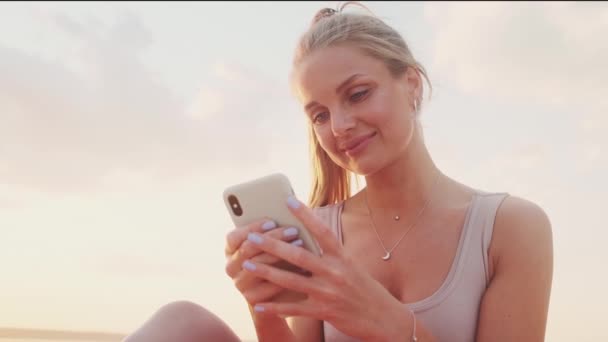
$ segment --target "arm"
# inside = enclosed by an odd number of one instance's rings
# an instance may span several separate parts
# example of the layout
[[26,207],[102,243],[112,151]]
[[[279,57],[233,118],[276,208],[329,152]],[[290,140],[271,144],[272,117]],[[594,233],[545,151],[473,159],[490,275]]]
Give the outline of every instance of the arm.
[[491,262],[490,271],[492,277],[488,288],[482,300],[476,342],[524,341],[544,341],[552,281],[553,265],[552,228],[548,218],[542,209],[533,203],[520,198],[509,197],[503,203],[497,214],[489,253]]
[[271,342],[275,341],[296,342],[300,341],[286,323],[285,319],[277,316],[262,316],[254,311],[251,305],[249,305],[250,311],[255,328],[257,337],[259,342]]
[[247,236],[252,232],[258,232],[270,239],[291,239],[283,235],[284,227],[271,226],[270,230],[262,228],[267,224],[266,220],[259,220],[243,227],[238,227],[230,232],[227,236],[225,252],[228,261],[226,265],[226,272],[233,280],[237,289],[241,292],[247,303],[257,335],[259,341],[265,342],[272,341],[278,341],[295,342],[296,338],[283,318],[276,316],[260,314],[253,309],[252,303],[270,299],[281,292],[282,288],[255,278],[252,274],[243,271],[244,261],[248,259],[264,264],[273,264],[280,260],[275,257],[262,253],[247,240]]
[[289,324],[294,335],[297,336],[297,342],[324,342],[323,329],[323,322],[312,318],[304,317],[293,317],[288,319]]
[[[343,333],[360,340],[378,342],[402,340],[409,340],[413,330],[413,319],[398,300],[394,297],[375,279],[350,257],[345,253],[341,244],[335,239],[329,226],[325,224],[311,210],[296,199],[290,197],[290,209],[311,233],[323,251],[323,256],[318,256],[306,250],[275,239],[266,239],[258,234],[252,234],[247,238],[263,251],[286,261],[310,272],[310,276],[305,276],[273,267],[267,264],[252,262],[253,267],[245,268],[254,275],[280,287],[307,294],[307,299],[296,302],[257,302],[256,307],[266,315],[300,317],[307,317],[318,322],[327,321]],[[419,341],[434,341],[423,326],[417,323],[416,328]],[[298,338],[305,338],[298,333],[307,327],[304,321],[295,321]],[[320,333],[306,331],[306,337],[310,336],[310,342]]]
[[277,316],[267,316],[262,318],[253,311],[250,306],[252,316],[259,342],[271,341],[300,342],[324,342],[322,325],[322,321],[305,317],[292,317],[287,319],[288,325],[285,325],[285,320]]

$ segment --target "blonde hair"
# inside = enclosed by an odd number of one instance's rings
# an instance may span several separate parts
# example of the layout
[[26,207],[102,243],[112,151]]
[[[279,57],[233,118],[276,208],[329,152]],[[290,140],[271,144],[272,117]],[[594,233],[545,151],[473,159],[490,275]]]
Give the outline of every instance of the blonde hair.
[[[355,1],[348,1],[336,9],[324,8],[317,12],[312,21],[310,28],[301,37],[296,48],[293,63],[294,70],[303,59],[314,51],[330,46],[340,44],[354,44],[366,54],[383,62],[394,77],[400,77],[409,67],[414,68],[417,73],[423,76],[431,89],[430,81],[423,66],[415,60],[408,46],[399,33],[380,19],[376,17],[364,6]],[[335,164],[321,146],[311,125],[309,125],[310,150],[312,162],[312,186],[308,204],[313,207],[318,207],[337,203],[347,199],[351,196],[352,172]],[[370,15],[351,13],[344,13],[344,8],[349,5],[357,5],[369,11]],[[421,108],[422,92],[417,100],[417,110]]]

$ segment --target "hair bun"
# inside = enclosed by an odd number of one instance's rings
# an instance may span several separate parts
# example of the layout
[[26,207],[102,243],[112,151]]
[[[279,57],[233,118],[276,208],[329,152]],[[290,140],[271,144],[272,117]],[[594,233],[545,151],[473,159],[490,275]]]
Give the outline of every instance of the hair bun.
[[338,11],[334,9],[330,8],[324,8],[320,10],[319,10],[315,16],[314,17],[311,24],[313,25],[315,24],[322,19],[328,17],[330,17],[337,13]]
[[311,22],[311,26],[315,24],[324,18],[330,17],[338,13],[343,13],[344,9],[349,6],[357,6],[367,11],[371,15],[373,16],[373,12],[369,8],[362,4],[357,1],[348,1],[338,6],[338,9],[324,8],[318,11]]

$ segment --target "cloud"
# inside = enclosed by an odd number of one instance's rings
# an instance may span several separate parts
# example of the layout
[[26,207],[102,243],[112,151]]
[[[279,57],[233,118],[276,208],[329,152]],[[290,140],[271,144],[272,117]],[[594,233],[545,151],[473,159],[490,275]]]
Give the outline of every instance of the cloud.
[[[238,64],[225,61],[218,61],[211,66],[211,71],[201,85],[188,110],[190,117],[217,126],[212,130],[219,143],[231,143],[227,140],[230,136],[237,137],[248,137],[266,140],[258,134],[251,134],[258,129],[267,129],[269,122],[278,123],[282,126],[287,123],[281,112],[283,107],[288,104],[287,94],[287,87],[282,87],[282,83],[270,79],[255,71]],[[222,128],[218,132],[217,128]]]
[[[603,41],[608,32],[608,8],[600,3],[479,3],[427,4],[424,14],[434,29],[434,69],[443,79],[469,94],[510,103],[522,103],[534,106],[540,106],[554,112],[571,112],[579,118],[573,127],[571,136],[563,138],[572,141],[576,155],[580,156],[581,169],[591,169],[599,165],[608,166],[607,146],[608,138],[604,133],[608,128],[608,118],[604,115],[608,109],[608,99],[605,95],[605,81],[608,77],[608,45]],[[547,118],[547,124],[551,125],[551,118]]]
[[96,191],[122,180],[122,185],[129,186],[129,182],[140,179],[156,186],[184,180],[188,177],[200,177],[203,172],[264,162],[271,138],[259,132],[272,129],[271,124],[286,125],[279,115],[285,103],[277,100],[280,91],[277,82],[235,63],[217,63],[201,80],[201,86],[189,103],[185,103],[183,94],[174,94],[144,61],[146,49],[154,42],[154,38],[135,14],[123,13],[112,24],[104,26],[93,18],[78,20],[64,13],[44,12],[41,30],[56,32],[52,38],[71,48],[47,54],[0,45],[0,127],[0,178],[6,183],[44,191]]
[[428,5],[426,14],[436,30],[435,50],[436,68],[464,88],[472,92],[481,92],[496,96],[514,96],[558,105],[583,102],[588,99],[599,100],[602,92],[601,86],[608,75],[604,62],[608,56],[608,45],[602,43],[602,38],[608,31],[608,8],[590,3],[533,3],[521,4],[499,3],[457,3],[446,6]]

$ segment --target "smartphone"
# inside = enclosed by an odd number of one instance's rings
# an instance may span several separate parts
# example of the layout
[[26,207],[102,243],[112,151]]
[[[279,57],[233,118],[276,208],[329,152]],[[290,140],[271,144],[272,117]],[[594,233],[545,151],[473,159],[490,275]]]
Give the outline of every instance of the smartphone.
[[[295,195],[289,179],[283,173],[274,173],[266,176],[230,186],[224,190],[223,195],[224,202],[233,223],[237,226],[243,226],[254,221],[267,217],[273,220],[281,227],[297,227],[299,231],[299,237],[303,242],[303,247],[317,256],[320,255],[317,243],[301,222],[289,211],[286,201],[289,196]],[[275,301],[292,301],[305,298],[305,295],[290,291],[285,291],[272,299]],[[291,264],[286,261],[280,261],[273,266],[306,275],[306,272]]]

